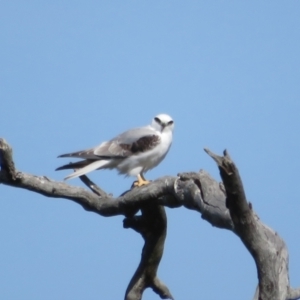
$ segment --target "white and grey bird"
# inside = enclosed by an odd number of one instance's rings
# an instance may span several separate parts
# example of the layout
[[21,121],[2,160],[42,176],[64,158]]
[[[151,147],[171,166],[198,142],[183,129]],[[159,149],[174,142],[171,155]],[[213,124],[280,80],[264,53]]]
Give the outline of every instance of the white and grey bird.
[[138,181],[134,185],[141,186],[150,183],[145,178],[143,174],[156,166],[164,159],[169,150],[172,143],[172,135],[174,127],[174,122],[170,116],[166,114],[158,114],[152,121],[150,125],[143,127],[131,129],[117,136],[109,141],[104,142],[93,148],[81,151],[61,155],[57,157],[70,157],[83,158],[84,160],[68,164],[58,168],[55,170],[71,169],[75,169],[74,173],[67,176],[65,180],[81,176],[92,171],[102,169],[117,169],[119,173],[131,176],[137,176]]

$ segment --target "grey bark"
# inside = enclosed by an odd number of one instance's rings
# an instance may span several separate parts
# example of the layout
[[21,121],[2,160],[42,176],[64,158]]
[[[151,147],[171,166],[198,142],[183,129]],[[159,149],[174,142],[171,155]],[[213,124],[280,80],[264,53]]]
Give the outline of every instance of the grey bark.
[[[141,261],[127,288],[125,295],[125,300],[141,300],[144,289],[150,287],[163,299],[173,299],[169,289],[157,278],[157,271],[163,252],[167,226],[167,219],[163,206],[174,208],[182,206],[199,212],[202,218],[215,227],[230,230],[238,236],[252,256],[256,264],[258,279],[258,286],[253,298],[262,300],[271,299],[300,299],[300,289],[292,289],[289,284],[288,263],[288,251],[284,242],[276,232],[262,223],[247,201],[240,176],[238,170],[226,151],[223,156],[218,156],[207,150],[205,151],[217,162],[223,183],[218,183],[205,171],[178,174],[177,177],[167,176],[154,181],[145,186],[132,188],[118,197],[114,198],[84,176],[80,178],[92,191],[69,185],[63,182],[56,182],[44,176],[37,176],[17,171],[14,166],[11,147],[4,140],[0,138],[0,183],[14,187],[30,190],[51,198],[64,198],[80,204],[85,210],[94,212],[102,216],[125,215],[124,227],[133,229],[142,235],[145,241],[142,253]],[[141,209],[141,216],[135,215]]]

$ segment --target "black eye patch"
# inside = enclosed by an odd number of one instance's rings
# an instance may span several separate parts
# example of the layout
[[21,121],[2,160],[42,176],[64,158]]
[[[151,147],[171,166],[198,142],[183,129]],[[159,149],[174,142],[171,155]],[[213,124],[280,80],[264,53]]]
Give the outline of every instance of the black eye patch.
[[159,118],[155,117],[154,119],[157,123],[161,125],[161,120]]
[[167,125],[171,125],[175,122],[172,120],[170,121],[169,121]]

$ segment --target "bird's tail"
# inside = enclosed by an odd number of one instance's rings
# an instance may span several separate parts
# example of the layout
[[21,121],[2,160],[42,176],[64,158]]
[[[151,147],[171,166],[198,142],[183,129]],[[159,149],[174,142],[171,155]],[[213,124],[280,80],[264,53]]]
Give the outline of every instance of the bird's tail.
[[55,170],[58,170],[74,168],[74,169],[79,168],[78,170],[77,170],[71,174],[64,178],[64,180],[66,180],[78,177],[88,173],[94,170],[96,170],[102,168],[110,162],[110,160],[98,160],[94,161],[88,160],[84,160],[86,161],[82,161],[65,165]]
[[96,160],[83,160],[81,161],[75,162],[67,164],[57,168],[56,171],[68,169],[79,169],[85,167],[91,163],[95,161]]

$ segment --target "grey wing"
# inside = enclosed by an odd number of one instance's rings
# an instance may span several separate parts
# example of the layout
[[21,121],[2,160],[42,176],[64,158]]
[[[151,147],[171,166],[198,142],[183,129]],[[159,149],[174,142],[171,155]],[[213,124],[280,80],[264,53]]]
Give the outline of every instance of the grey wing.
[[73,157],[87,159],[115,158],[124,158],[138,152],[143,152],[147,150],[151,149],[160,143],[160,137],[157,132],[152,129],[148,127],[142,127],[129,130],[121,134],[109,141],[102,143],[96,147],[71,153],[63,154],[57,157]]
[[132,129],[125,132],[113,139],[108,142],[102,143],[99,147],[95,148],[94,155],[103,158],[124,158],[137,153],[146,151],[152,149],[159,144],[161,140],[160,136],[157,132],[152,129],[148,127],[142,127],[140,128]]

